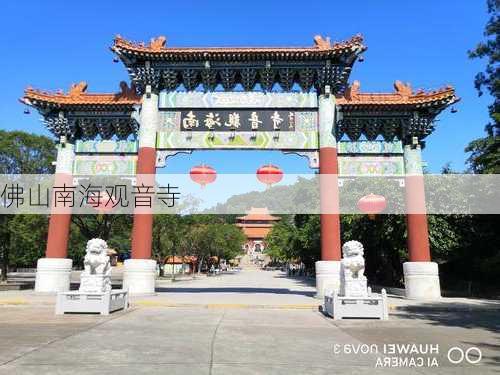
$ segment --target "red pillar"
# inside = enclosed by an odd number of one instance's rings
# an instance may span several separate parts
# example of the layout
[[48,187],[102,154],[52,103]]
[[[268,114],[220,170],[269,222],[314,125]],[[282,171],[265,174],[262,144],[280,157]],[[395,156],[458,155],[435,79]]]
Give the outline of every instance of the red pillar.
[[407,243],[410,262],[428,262],[431,260],[430,253],[425,197],[424,177],[422,168],[421,147],[415,138],[412,145],[405,145],[404,149],[405,171],[406,175],[405,180],[405,191],[407,219]]
[[[132,236],[132,259],[151,259],[152,240],[153,220],[153,215],[150,209],[141,208],[134,213]],[[156,149],[151,147],[141,147],[138,152],[137,171],[137,186],[145,185],[143,186],[154,186],[154,176],[156,168]]]
[[329,94],[330,90],[329,85],[325,89],[325,95],[320,95],[318,99],[318,111],[319,145],[320,199],[321,215],[320,213],[321,236],[321,261],[341,261],[340,225],[339,208],[338,173],[338,166],[336,140],[334,135],[335,109],[335,104],[333,96]]
[[424,177],[421,175],[407,176],[405,180],[406,192],[406,198],[407,214],[406,218],[407,224],[407,243],[410,262],[431,262],[428,232],[428,226],[425,203]]
[[67,251],[69,238],[69,234],[71,221],[71,214],[51,214],[49,221],[48,235],[47,242],[45,258],[67,258]]
[[341,253],[340,224],[338,193],[338,177],[337,179],[338,170],[337,149],[334,147],[324,147],[320,149],[319,158],[320,184],[320,192],[321,208],[322,212],[328,212],[320,214],[321,232],[321,261],[341,261]]
[[[52,204],[49,222],[45,258],[67,258],[71,219],[71,214],[72,208],[56,202],[55,197],[55,193],[52,194]],[[67,143],[65,138],[61,138],[61,142],[57,147],[57,153],[56,170],[54,182],[54,187],[73,186],[73,178],[72,173],[74,154],[74,148],[73,144]]]

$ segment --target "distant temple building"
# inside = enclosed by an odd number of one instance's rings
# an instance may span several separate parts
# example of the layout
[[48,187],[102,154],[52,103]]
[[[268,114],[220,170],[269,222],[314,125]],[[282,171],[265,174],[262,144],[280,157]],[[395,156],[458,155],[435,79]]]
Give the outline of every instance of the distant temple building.
[[265,245],[264,239],[271,230],[274,224],[282,218],[279,217],[270,215],[270,214],[267,208],[256,208],[252,207],[247,215],[237,218],[237,223],[236,225],[242,229],[247,239],[244,245],[244,249],[248,254],[261,253],[264,251]]

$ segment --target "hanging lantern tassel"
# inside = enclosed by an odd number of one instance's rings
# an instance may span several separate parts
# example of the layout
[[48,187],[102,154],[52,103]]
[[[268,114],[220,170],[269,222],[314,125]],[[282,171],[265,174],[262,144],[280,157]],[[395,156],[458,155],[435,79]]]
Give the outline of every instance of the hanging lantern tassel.
[[376,215],[384,210],[387,206],[385,197],[380,195],[376,195],[371,193],[363,197],[358,201],[357,206],[359,210],[368,215],[370,220],[374,220]]
[[269,187],[281,181],[283,177],[283,173],[280,168],[271,164],[269,164],[261,167],[257,170],[256,174],[259,181],[265,184]]
[[198,166],[191,168],[190,172],[190,176],[193,181],[199,184],[203,188],[208,184],[213,183],[216,179],[217,175],[216,170],[211,167],[203,164]]

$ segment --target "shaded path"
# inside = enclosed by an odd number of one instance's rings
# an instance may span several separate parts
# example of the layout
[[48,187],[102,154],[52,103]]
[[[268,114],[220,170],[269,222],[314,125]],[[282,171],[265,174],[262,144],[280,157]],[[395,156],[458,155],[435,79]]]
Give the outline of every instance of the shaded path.
[[259,305],[318,305],[319,301],[314,298],[315,292],[314,280],[299,277],[293,278],[286,277],[285,273],[280,271],[266,271],[251,267],[246,267],[239,272],[229,273],[210,277],[202,276],[198,279],[164,284],[157,283],[157,289],[158,294],[154,299],[163,299],[172,303],[191,304],[236,304]]

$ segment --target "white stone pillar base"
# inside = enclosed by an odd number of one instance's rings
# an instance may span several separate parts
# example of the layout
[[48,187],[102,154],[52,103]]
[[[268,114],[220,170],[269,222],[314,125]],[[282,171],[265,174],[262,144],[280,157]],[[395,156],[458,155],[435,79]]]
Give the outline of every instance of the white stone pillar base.
[[440,282],[437,263],[433,262],[405,262],[403,265],[405,284],[406,298],[417,300],[437,300],[441,298]]
[[339,291],[340,287],[340,261],[318,261],[315,263],[316,275],[316,298],[323,299],[326,292],[333,292],[333,290]]
[[136,295],[155,294],[156,267],[156,261],[149,259],[128,259],[124,261],[123,282],[123,289],[128,290],[130,295]]
[[66,292],[70,290],[70,279],[72,267],[72,259],[62,258],[40,258],[37,262],[36,278],[35,283],[35,292],[48,293]]

